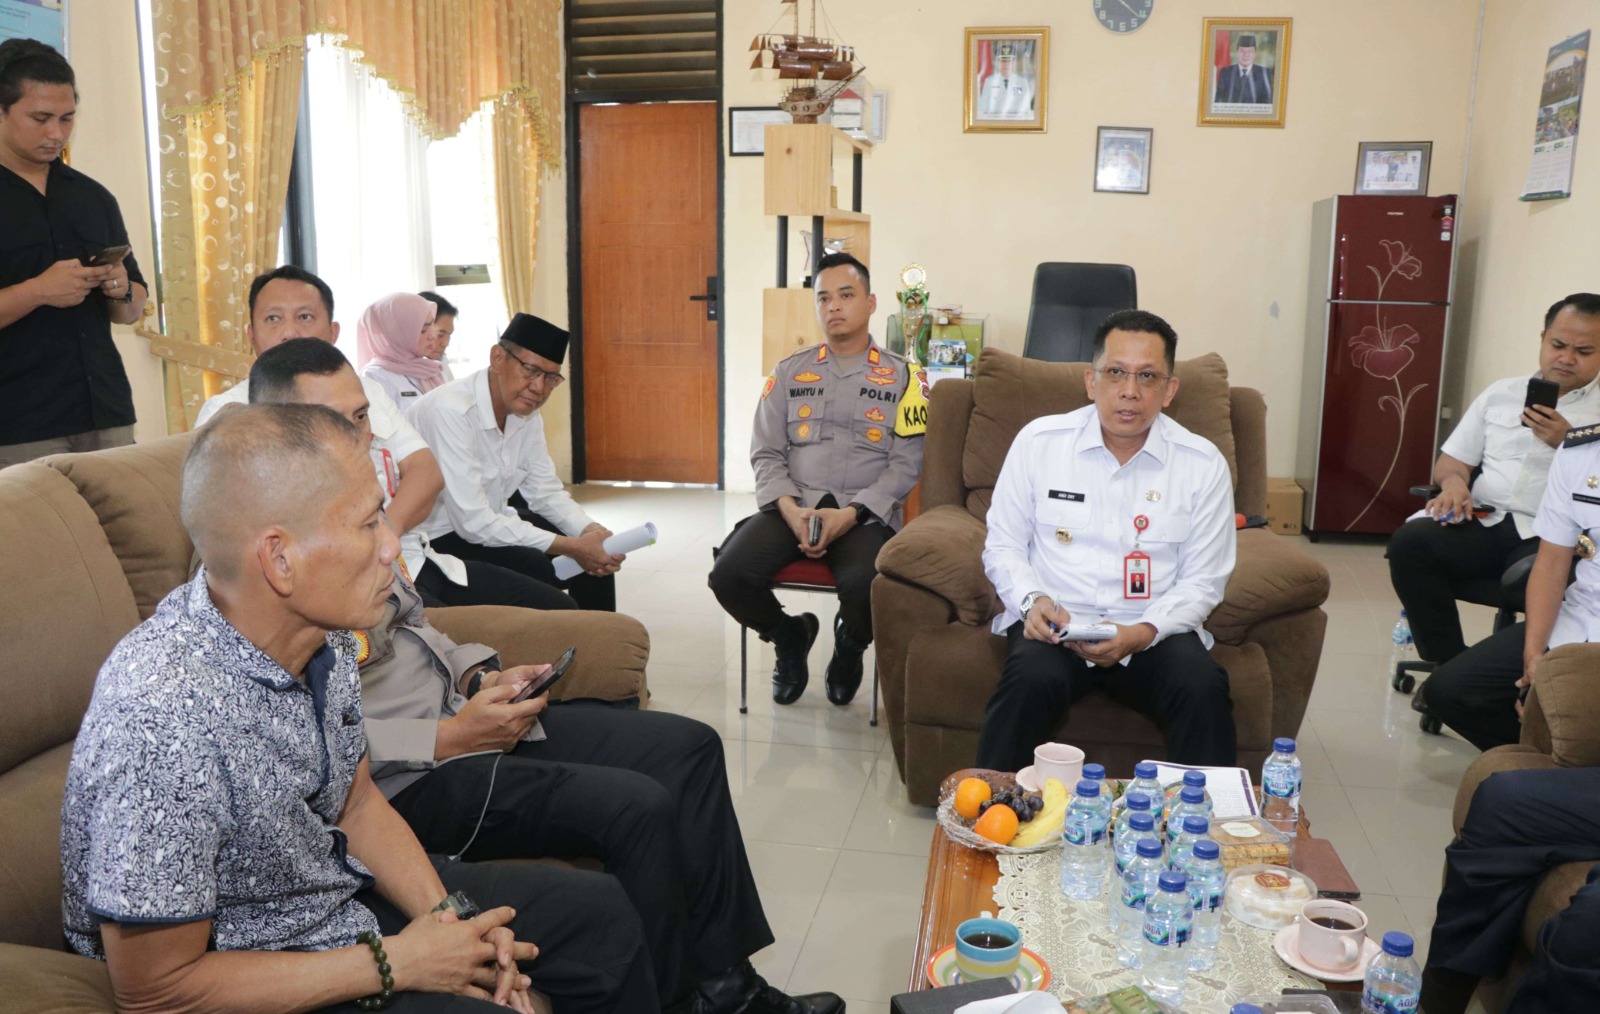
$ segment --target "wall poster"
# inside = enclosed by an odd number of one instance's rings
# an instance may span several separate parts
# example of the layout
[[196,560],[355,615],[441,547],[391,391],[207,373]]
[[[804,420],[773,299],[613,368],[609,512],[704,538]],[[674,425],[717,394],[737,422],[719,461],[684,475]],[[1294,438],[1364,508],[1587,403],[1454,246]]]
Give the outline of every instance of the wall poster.
[[1533,150],[1528,173],[1520,199],[1524,201],[1559,199],[1570,197],[1590,30],[1556,44],[1550,49],[1543,77]]
[[65,0],[0,0],[0,42],[15,38],[29,38],[49,45],[67,55]]

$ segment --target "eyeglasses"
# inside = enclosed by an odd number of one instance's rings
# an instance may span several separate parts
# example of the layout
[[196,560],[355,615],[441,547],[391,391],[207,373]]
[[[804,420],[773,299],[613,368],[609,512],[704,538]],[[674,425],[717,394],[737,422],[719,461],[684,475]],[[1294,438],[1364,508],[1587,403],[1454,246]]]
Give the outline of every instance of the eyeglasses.
[[1099,375],[1112,384],[1120,387],[1125,381],[1131,378],[1142,389],[1153,390],[1162,386],[1171,379],[1171,375],[1149,371],[1133,372],[1114,366],[1095,370]]
[[560,385],[566,378],[558,372],[546,371],[523,359],[505,343],[500,343],[500,348],[518,364],[527,380],[532,381],[542,380],[547,387],[552,388]]

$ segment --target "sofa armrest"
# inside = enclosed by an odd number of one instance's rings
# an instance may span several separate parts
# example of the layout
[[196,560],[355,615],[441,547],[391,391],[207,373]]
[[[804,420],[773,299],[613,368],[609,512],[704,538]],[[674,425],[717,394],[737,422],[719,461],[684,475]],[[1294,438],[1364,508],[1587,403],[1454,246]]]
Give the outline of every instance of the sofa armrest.
[[555,661],[568,647],[579,647],[572,670],[552,689],[552,700],[588,699],[646,701],[646,665],[649,653],[649,636],[642,624],[628,616],[608,612],[576,610],[547,611],[505,606],[459,606],[427,609],[428,619],[440,630],[459,643],[483,643],[495,649],[506,667]]
[[1523,743],[1529,742],[1529,733],[1538,731],[1538,717],[1547,731],[1549,751],[1558,765],[1576,767],[1600,766],[1600,707],[1595,704],[1600,685],[1600,644],[1582,643],[1565,645],[1551,651],[1535,670],[1532,700],[1536,702],[1538,714],[1524,729]]
[[986,526],[962,507],[946,505],[926,511],[913,520],[884,546],[876,560],[879,573],[932,592],[950,602],[961,622],[976,625],[985,623],[1000,612],[1000,604],[994,589],[984,573],[982,557],[986,536]]
[[1251,627],[1260,622],[1280,615],[1320,607],[1329,595],[1330,581],[1326,568],[1291,539],[1281,537],[1265,529],[1248,529],[1237,532],[1237,553],[1235,569],[1226,586],[1223,599],[1207,619],[1205,626],[1220,641],[1231,644],[1242,643]]
[[0,1007],[8,1011],[49,1011],[55,1014],[112,1014],[117,1009],[106,963],[67,952],[0,942],[0,983],[5,983],[5,995]]
[[1484,753],[1472,763],[1464,774],[1458,787],[1453,813],[1453,829],[1458,835],[1463,824],[1474,795],[1480,784],[1491,775],[1499,772],[1532,769],[1547,769],[1559,766],[1550,755],[1525,745],[1509,745],[1494,748]]

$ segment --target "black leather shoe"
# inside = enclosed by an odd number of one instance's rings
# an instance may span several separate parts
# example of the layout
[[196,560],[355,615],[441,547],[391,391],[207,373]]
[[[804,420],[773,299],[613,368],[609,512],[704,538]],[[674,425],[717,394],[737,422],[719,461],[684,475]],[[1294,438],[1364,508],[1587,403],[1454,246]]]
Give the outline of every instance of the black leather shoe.
[[791,996],[772,987],[759,977],[755,976],[757,987],[755,993],[739,1014],[844,1014],[846,1007],[844,1000],[836,994],[825,992]]
[[807,655],[819,632],[820,622],[814,614],[804,613],[797,617],[787,615],[770,634],[764,638],[774,645],[776,652],[776,662],[772,677],[772,693],[774,702],[785,705],[792,704],[803,694],[809,679]]
[[787,1014],[845,1014],[846,1004],[841,998],[831,993],[820,993],[791,997],[772,987],[756,973],[752,965],[747,962],[723,973],[701,981],[689,998],[670,1008],[671,1014]]
[[846,705],[852,700],[860,686],[863,676],[863,655],[867,645],[855,642],[848,634],[840,616],[836,616],[833,626],[835,646],[826,674],[826,692],[829,701],[836,705]]

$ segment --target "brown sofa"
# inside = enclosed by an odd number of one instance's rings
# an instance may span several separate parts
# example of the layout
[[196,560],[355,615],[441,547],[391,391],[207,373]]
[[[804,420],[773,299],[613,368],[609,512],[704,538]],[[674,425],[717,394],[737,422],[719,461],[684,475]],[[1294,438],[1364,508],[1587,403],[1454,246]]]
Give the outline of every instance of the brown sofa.
[[[1014,435],[1034,417],[1072,411],[1088,403],[1082,376],[1088,364],[1044,363],[986,349],[971,380],[943,380],[932,389],[921,482],[922,512],[881,551],[872,596],[877,663],[895,756],[911,802],[932,806],[941,780],[952,771],[971,766],[987,700],[997,684],[1005,656],[1005,639],[989,633],[989,623],[1002,609],[981,565],[986,516],[994,483]],[[1241,765],[1257,767],[1270,752],[1272,738],[1297,733],[1316,673],[1326,624],[1327,571],[1294,542],[1261,528],[1238,532],[1238,561],[1223,600],[1205,624],[1217,640],[1211,654],[1229,671]],[[1180,388],[1167,414],[1220,447],[1234,474],[1236,511],[1255,516],[1265,512],[1266,409],[1260,393],[1230,386],[1221,357],[1209,355],[1177,364]],[[1128,772],[1142,758],[1164,756],[1165,738],[1156,723],[1096,692],[1075,705],[1055,738],[1078,745],[1113,772]]]
[[[178,520],[179,471],[189,440],[182,436],[94,454],[66,455],[0,470],[0,587],[7,590],[0,626],[1,690],[5,704],[0,713],[0,824],[5,848],[0,851],[0,1007],[0,1011],[110,1012],[114,1005],[105,965],[67,952],[61,926],[60,816],[65,777],[73,743],[99,667],[119,639],[151,613],[164,595],[186,578],[193,549]],[[539,613],[505,607],[459,607],[428,611],[431,619],[454,638],[494,645],[508,665],[547,661],[572,644],[582,645],[586,664],[557,686],[558,698],[646,699],[645,665],[650,642],[642,625],[627,616],[592,612]]]
[[[1477,787],[1493,773],[1513,770],[1600,766],[1600,711],[1595,704],[1596,673],[1600,670],[1600,645],[1574,644],[1552,650],[1535,672],[1533,685],[1525,706],[1520,743],[1487,750],[1468,768],[1459,785],[1453,816],[1453,828],[1459,834]],[[1504,977],[1481,982],[1476,996],[1490,1014],[1502,1011],[1526,971],[1536,947],[1539,930],[1547,919],[1567,907],[1573,894],[1584,885],[1593,862],[1572,862],[1555,867],[1544,875],[1526,909],[1519,942]]]

